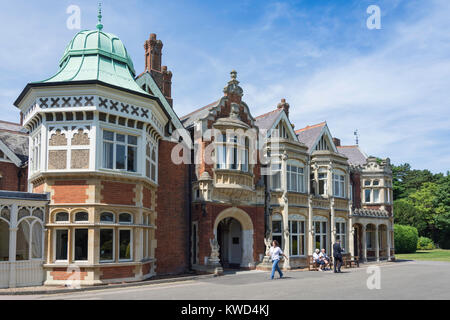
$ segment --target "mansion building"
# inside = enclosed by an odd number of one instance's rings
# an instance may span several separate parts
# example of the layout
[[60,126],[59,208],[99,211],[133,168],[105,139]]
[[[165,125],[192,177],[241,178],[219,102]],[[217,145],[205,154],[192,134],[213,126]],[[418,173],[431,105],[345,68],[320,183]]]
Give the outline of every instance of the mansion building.
[[143,280],[157,275],[182,273],[187,271],[214,272],[221,268],[264,268],[267,263],[267,245],[272,238],[278,240],[289,259],[281,266],[285,269],[307,267],[307,257],[317,248],[324,248],[331,255],[332,244],[339,238],[345,251],[362,260],[394,260],[392,177],[390,161],[366,156],[358,146],[342,146],[339,139],[333,137],[325,122],[296,130],[289,118],[290,106],[283,98],[273,111],[254,117],[245,101],[235,70],[218,100],[181,118],[174,112],[171,94],[172,74],[162,63],[162,43],[153,33],[145,43],[145,70],[138,75],[123,42],[114,35],[104,32],[100,21],[96,29],[78,32],[67,46],[60,61],[58,72],[46,80],[28,83],[14,104],[21,111],[21,125],[0,122],[0,188],[0,208],[0,287],[65,284],[69,280],[78,280],[84,285]]

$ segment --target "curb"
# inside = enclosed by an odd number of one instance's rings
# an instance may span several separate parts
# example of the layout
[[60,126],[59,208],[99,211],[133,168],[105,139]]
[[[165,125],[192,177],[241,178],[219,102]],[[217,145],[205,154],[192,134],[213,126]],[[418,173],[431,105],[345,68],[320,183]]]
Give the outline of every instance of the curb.
[[147,280],[139,282],[135,282],[118,284],[112,284],[100,285],[88,287],[82,287],[79,289],[66,289],[46,290],[28,291],[6,292],[4,293],[0,292],[0,296],[25,295],[43,295],[54,294],[75,293],[87,291],[103,290],[108,289],[122,288],[133,287],[150,286],[156,284],[171,283],[175,282],[196,280],[203,279],[208,279],[213,278],[218,276],[212,274],[206,275],[199,275],[180,277],[171,278],[163,279]]

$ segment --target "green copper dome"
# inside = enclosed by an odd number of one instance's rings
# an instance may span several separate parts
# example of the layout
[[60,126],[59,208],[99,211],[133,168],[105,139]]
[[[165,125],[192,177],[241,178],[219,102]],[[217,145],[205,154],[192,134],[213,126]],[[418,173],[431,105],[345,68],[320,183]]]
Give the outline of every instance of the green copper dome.
[[59,64],[59,70],[57,74],[41,83],[48,83],[78,81],[98,80],[110,84],[141,93],[147,93],[139,87],[134,78],[135,74],[133,63],[122,41],[115,35],[98,30],[84,30],[77,33],[67,46]]

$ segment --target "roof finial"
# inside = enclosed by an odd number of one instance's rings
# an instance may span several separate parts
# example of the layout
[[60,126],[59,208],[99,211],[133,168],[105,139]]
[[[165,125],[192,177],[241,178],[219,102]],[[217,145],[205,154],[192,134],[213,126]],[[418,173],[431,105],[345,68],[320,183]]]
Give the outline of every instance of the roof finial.
[[99,2],[98,7],[98,23],[96,27],[97,29],[101,31],[103,28],[103,24],[101,23],[102,17],[101,2]]
[[232,70],[230,73],[231,77],[232,80],[236,80],[237,78],[237,74],[236,70]]

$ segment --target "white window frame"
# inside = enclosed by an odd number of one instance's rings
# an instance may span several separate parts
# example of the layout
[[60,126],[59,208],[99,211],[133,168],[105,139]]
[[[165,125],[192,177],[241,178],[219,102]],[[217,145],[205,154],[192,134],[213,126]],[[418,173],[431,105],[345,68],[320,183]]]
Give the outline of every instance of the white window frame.
[[[339,239],[340,239],[341,243],[341,246],[346,249],[347,247],[347,222],[342,218],[336,218],[335,220],[336,236],[336,240]],[[339,228],[338,226],[339,224]]]
[[[317,193],[322,196],[327,196],[328,194],[328,171],[326,170],[319,170],[318,175],[318,188]],[[320,193],[320,182],[323,181],[324,181],[324,188],[323,193]],[[319,177],[322,175],[326,175],[325,176],[324,178]]]
[[[72,239],[72,261],[76,263],[88,263],[89,259],[89,228],[87,227],[77,227],[72,229],[73,234]],[[75,257],[75,242],[76,238],[75,233],[76,235],[76,230],[87,230],[88,233],[87,234],[88,239],[86,240],[88,241],[87,248],[87,259],[85,260],[76,260]]]
[[[304,193],[305,191],[305,169],[301,162],[297,161],[288,161],[287,166],[287,172],[286,176],[287,182],[286,180],[288,190],[289,192],[293,192]],[[296,188],[295,190],[292,186],[293,176],[296,182]],[[294,167],[296,171],[292,170]],[[301,169],[301,174],[300,172]]]
[[[282,167],[280,162],[272,162],[270,166],[270,186],[271,190],[276,190],[278,191],[282,189]],[[277,183],[276,184],[273,182],[277,181]]]
[[346,195],[345,188],[345,174],[344,172],[339,170],[335,170],[332,175],[333,183],[333,196],[341,198],[345,198],[345,193]]
[[[329,252],[329,246],[328,223],[328,219],[324,217],[320,216],[316,216],[313,218],[314,238],[314,248],[316,245],[316,236],[320,236],[320,247],[319,249],[325,248],[326,252]],[[319,230],[321,231],[318,233],[316,231],[316,223],[320,224]],[[323,236],[325,236],[325,241],[324,239],[325,244],[325,246],[323,242]],[[323,224],[323,223],[325,223],[325,228]]]
[[[133,261],[134,256],[133,252],[134,248],[133,241],[133,228],[118,228],[118,244],[117,242],[118,248],[118,261],[121,262],[128,262]],[[130,232],[130,258],[128,259],[121,259],[120,256],[120,231],[124,231],[125,230],[129,230]]]
[[[102,147],[101,168],[105,170],[110,170],[129,173],[135,174],[139,174],[139,163],[138,158],[140,157],[139,142],[140,136],[136,134],[128,133],[130,132],[119,131],[108,128],[102,128],[101,133],[101,137]],[[114,145],[112,150],[113,156],[112,162],[114,167],[110,168],[106,167],[105,160],[105,147],[104,147],[106,143]],[[116,168],[117,164],[117,146],[119,145],[125,147],[124,164],[125,168],[121,169]],[[128,148],[136,148],[135,171],[128,170]],[[114,134],[113,140],[105,140],[104,135],[106,131]],[[125,136],[125,141],[117,141],[117,134]],[[136,138],[136,144],[129,143],[129,136]]]
[[[145,153],[146,160],[145,167],[145,176],[153,182],[158,184],[158,156],[159,152],[158,147],[158,143],[154,141],[153,141],[147,137],[147,139],[145,147],[146,148]],[[155,176],[153,180],[152,178],[152,166],[154,166],[155,170]],[[149,170],[148,175],[146,171],[146,169],[147,171],[147,164],[148,162]],[[147,148],[149,148],[150,154],[147,154]],[[153,154],[154,154],[155,158],[155,160],[151,159]]]
[[[283,229],[283,225],[282,216],[279,214],[274,214],[272,217],[271,222],[272,240],[274,239],[274,236],[276,236],[281,238],[281,242],[279,243],[280,247],[280,248],[284,248],[284,244]],[[274,233],[273,230],[273,223],[276,222],[280,222],[281,230],[281,232]]]
[[[295,257],[300,257],[305,256],[306,251],[305,238],[305,219],[303,218],[297,217],[297,215],[296,214],[293,218],[289,217],[289,231],[290,251],[290,256]],[[292,242],[293,243],[292,239],[293,237],[297,237],[297,252],[295,253],[291,250],[293,250]],[[293,223],[297,224],[297,232],[293,234]],[[301,245],[300,247],[300,243],[301,241]]]
[[[69,228],[67,227],[58,227],[54,229],[53,230],[53,259],[55,262],[55,264],[61,263],[60,264],[68,263],[69,259],[69,248],[70,244],[69,237]],[[56,248],[57,234],[57,230],[66,230],[67,232],[68,237],[67,242],[67,259],[65,260],[58,260],[56,256]]]
[[100,263],[110,263],[115,262],[116,246],[116,232],[115,228],[111,226],[109,227],[105,226],[100,228],[100,231],[102,230],[111,230],[113,235],[112,244],[112,260],[101,260],[101,251],[100,253],[101,248],[100,243],[101,245],[100,238],[100,232],[99,233],[99,259]]

